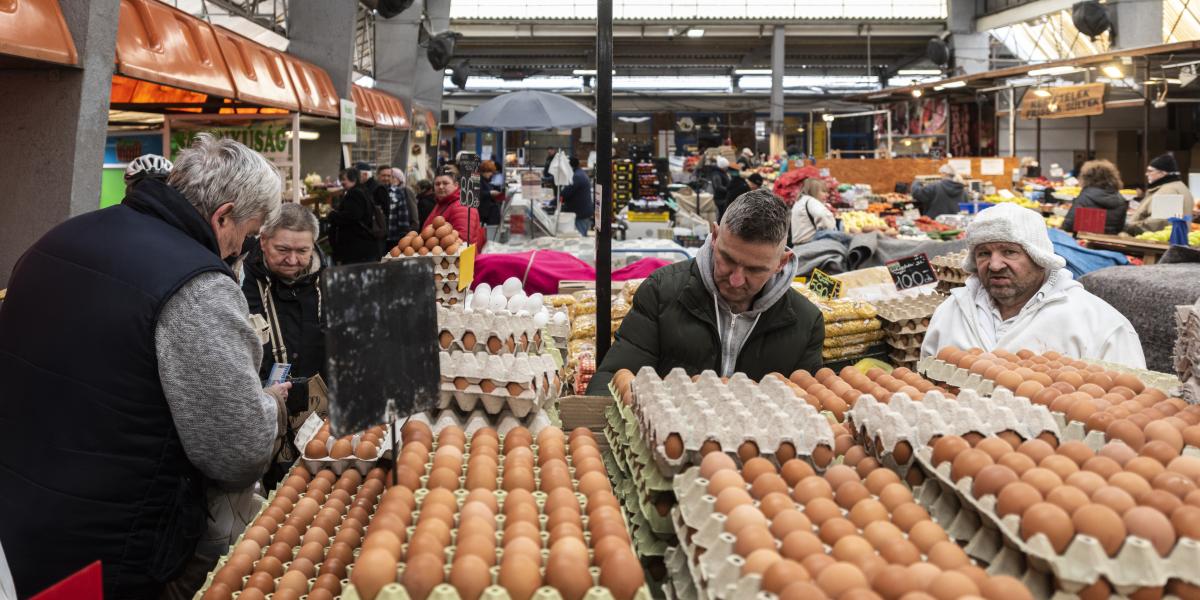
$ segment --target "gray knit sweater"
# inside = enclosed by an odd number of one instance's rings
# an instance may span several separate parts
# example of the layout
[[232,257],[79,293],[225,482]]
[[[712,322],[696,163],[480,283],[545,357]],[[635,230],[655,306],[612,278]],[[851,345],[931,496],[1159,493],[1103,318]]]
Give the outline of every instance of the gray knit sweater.
[[258,376],[262,347],[249,321],[247,303],[236,282],[225,274],[207,271],[186,283],[166,303],[156,324],[155,339],[159,375],[174,422],[189,460],[212,482],[225,489],[241,489],[253,484],[266,469],[277,433],[277,401],[264,393]]

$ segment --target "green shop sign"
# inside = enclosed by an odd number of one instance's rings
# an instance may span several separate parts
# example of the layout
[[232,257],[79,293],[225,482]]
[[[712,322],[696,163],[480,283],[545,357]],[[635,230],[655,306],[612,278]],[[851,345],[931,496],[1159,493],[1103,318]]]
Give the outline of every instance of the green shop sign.
[[195,135],[202,132],[209,133],[217,137],[233,139],[264,155],[277,154],[286,154],[290,152],[290,144],[289,133],[291,129],[291,121],[261,123],[246,127],[207,127],[199,126],[194,129],[182,129],[179,123],[174,124],[171,134],[171,158],[176,158],[180,150],[190,145]]

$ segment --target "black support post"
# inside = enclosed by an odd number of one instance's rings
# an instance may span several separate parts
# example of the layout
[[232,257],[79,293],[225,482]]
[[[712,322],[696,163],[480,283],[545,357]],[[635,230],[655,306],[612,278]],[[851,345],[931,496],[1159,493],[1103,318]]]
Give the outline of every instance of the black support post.
[[596,76],[597,138],[596,184],[599,188],[599,220],[596,224],[596,249],[595,253],[597,308],[597,365],[601,362],[609,349],[612,332],[611,311],[612,264],[611,259],[613,209],[612,202],[612,130],[613,0],[598,0],[596,50],[597,61]]

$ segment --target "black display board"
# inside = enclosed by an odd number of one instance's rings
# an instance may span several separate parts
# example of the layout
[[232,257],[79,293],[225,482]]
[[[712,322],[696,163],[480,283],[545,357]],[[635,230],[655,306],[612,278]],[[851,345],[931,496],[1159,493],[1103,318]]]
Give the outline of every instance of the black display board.
[[904,290],[929,284],[937,283],[938,280],[926,253],[914,255],[893,260],[885,263],[897,289]]
[[434,408],[438,394],[440,374],[432,259],[414,258],[405,260],[327,268],[320,278],[323,310],[327,322],[326,345],[330,425],[334,436],[348,435],[389,421]]

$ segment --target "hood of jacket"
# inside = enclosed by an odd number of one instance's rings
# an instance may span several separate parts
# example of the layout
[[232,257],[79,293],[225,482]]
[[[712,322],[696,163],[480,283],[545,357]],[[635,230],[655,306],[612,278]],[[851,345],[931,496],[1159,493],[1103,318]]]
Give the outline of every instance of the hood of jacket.
[[320,250],[315,247],[309,267],[296,279],[288,280],[270,271],[265,262],[265,257],[260,244],[255,242],[247,253],[242,263],[246,275],[260,281],[271,280],[272,284],[287,288],[314,285],[324,265]]
[[943,179],[939,184],[945,187],[947,192],[952,194],[956,194],[960,192],[964,189],[965,185],[963,182],[951,179]]
[[149,178],[138,182],[122,201],[122,204],[138,212],[155,217],[175,227],[222,259],[219,244],[211,226],[200,213],[179,191],[160,180]]
[[[752,303],[750,309],[739,314],[752,317],[757,316],[771,307],[790,290],[792,281],[798,270],[799,262],[795,255],[791,255],[788,262],[780,272],[775,274],[764,286]],[[713,239],[710,235],[703,245],[697,255],[697,261],[701,277],[707,290],[716,300],[719,305],[728,309],[728,305],[720,295],[715,282],[714,269],[714,256]]]

